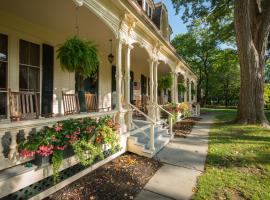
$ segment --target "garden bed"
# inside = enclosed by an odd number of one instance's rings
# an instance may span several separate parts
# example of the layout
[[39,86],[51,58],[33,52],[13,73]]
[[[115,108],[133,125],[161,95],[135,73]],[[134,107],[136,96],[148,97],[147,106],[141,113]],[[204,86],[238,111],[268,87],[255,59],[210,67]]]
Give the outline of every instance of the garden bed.
[[126,153],[85,176],[62,189],[45,199],[48,200],[68,200],[72,199],[93,200],[109,200],[116,199],[127,200],[134,199],[137,194],[142,190],[144,186],[155,173],[162,165],[160,162],[147,158],[135,155],[136,154]]
[[196,123],[197,122],[201,119],[200,118],[194,117],[189,117],[187,118],[186,118],[180,121],[175,123],[173,126],[173,130],[175,134],[176,137],[187,137],[187,135],[191,133],[193,127]]

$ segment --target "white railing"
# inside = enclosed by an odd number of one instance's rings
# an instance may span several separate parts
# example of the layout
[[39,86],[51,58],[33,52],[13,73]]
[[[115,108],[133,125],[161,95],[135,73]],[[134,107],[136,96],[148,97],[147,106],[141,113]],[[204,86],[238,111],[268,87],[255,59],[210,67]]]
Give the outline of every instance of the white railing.
[[30,120],[16,122],[12,122],[0,123],[0,138],[1,142],[0,147],[0,170],[14,166],[20,164],[27,162],[33,159],[25,159],[20,157],[18,152],[19,138],[27,138],[30,134],[34,134],[40,131],[43,127],[47,126],[49,127],[55,124],[56,122],[71,119],[78,119],[82,118],[91,117],[95,118],[110,115],[108,116],[113,116],[114,120],[116,115],[119,111],[109,111],[107,112],[89,113],[85,113],[73,115],[57,117],[53,118],[45,118]]
[[155,149],[154,139],[155,133],[155,124],[156,124],[155,120],[154,120],[147,115],[138,108],[135,106],[131,104],[128,105],[132,108],[131,109],[136,111],[145,117],[147,121],[149,121],[151,123],[150,128],[150,150],[154,151]]
[[157,104],[156,103],[156,107],[163,111],[167,114],[169,115],[169,120],[168,118],[169,122],[168,126],[169,124],[169,132],[172,136],[173,132],[173,119],[174,115],[173,114],[169,112],[161,106]]

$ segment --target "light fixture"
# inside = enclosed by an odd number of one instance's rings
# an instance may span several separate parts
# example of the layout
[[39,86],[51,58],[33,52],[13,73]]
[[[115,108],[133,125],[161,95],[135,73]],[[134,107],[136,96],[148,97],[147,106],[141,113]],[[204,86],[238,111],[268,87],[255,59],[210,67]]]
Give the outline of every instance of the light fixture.
[[109,40],[111,44],[110,49],[111,52],[108,56],[108,61],[112,64],[114,60],[114,55],[112,53],[112,39]]

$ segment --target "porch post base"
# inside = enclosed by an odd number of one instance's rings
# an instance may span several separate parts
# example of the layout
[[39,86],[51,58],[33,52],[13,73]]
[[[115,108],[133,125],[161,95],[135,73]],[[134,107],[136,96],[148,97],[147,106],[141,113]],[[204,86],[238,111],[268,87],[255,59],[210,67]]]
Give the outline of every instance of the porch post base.
[[121,128],[120,129],[120,134],[126,133],[127,131],[127,127],[125,121],[125,117],[126,111],[122,110],[123,111],[119,111],[117,118],[118,123],[119,123]]
[[148,114],[148,115],[151,119],[156,120],[156,110],[154,105],[149,105],[147,106]]

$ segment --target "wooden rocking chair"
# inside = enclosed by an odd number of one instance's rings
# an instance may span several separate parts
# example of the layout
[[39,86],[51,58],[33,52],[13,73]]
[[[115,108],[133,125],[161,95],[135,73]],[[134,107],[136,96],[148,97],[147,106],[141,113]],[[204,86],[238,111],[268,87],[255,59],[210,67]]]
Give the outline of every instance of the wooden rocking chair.
[[69,94],[65,93],[62,90],[62,96],[64,111],[64,115],[66,115],[79,114],[80,112],[80,108],[78,95],[77,93],[73,94]]
[[98,107],[97,96],[96,94],[93,94],[89,92],[85,92],[85,99],[86,111],[89,112],[97,112],[99,111]]
[[10,115],[11,121],[17,121],[29,119],[36,119],[38,118],[40,113],[39,110],[39,102],[37,93],[33,92],[24,91],[16,92],[12,92],[9,88],[9,101]]

